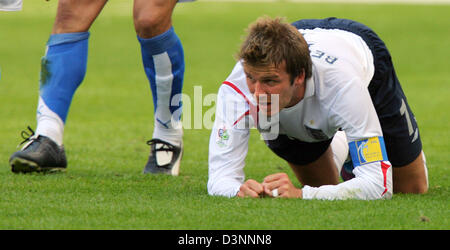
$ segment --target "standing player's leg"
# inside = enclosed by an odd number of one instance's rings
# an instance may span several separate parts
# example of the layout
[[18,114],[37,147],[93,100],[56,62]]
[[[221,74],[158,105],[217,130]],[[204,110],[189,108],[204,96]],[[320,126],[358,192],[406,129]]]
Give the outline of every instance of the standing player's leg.
[[58,8],[52,33],[47,43],[46,53],[41,62],[39,97],[37,112],[37,129],[27,139],[28,143],[19,151],[14,153],[9,160],[13,172],[23,172],[46,171],[66,168],[67,163],[63,146],[63,135],[65,123],[73,95],[83,79],[86,71],[88,47],[89,28],[102,9],[107,0],[59,0]]
[[174,175],[178,175],[180,162],[182,154],[182,137],[183,133],[180,122],[181,110],[181,102],[180,95],[182,91],[184,72],[184,55],[182,45],[172,26],[172,13],[177,1],[175,0],[134,0],[134,22],[136,31],[141,47],[143,64],[145,72],[149,80],[153,97],[154,109],[154,124],[153,139],[148,142],[151,147],[150,156],[143,173],[162,173]]

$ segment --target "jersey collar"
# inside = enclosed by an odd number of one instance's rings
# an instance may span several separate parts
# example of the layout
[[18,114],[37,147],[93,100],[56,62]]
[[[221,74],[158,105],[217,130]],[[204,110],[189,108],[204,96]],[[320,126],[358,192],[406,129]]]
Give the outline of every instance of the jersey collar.
[[306,81],[306,87],[304,97],[303,99],[313,96],[315,92],[315,86],[314,79],[314,75],[313,75],[308,79]]

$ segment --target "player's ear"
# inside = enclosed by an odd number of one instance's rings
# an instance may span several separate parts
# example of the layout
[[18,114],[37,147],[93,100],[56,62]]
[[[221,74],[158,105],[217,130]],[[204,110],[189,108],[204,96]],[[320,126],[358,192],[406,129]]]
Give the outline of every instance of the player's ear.
[[300,74],[295,77],[294,78],[292,82],[292,85],[296,85],[300,86],[300,85],[304,84],[305,78],[305,71],[303,70],[301,74]]

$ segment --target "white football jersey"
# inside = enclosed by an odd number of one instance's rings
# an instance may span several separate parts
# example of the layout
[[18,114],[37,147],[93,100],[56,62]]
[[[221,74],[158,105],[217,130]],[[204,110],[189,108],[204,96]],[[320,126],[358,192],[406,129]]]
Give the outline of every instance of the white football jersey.
[[[278,133],[306,142],[316,142],[331,139],[338,130],[344,130],[349,143],[376,137],[382,137],[382,131],[377,115],[367,88],[374,74],[374,66],[372,53],[361,37],[346,31],[334,29],[330,30],[317,28],[312,30],[300,30],[308,44],[313,65],[313,73],[311,78],[307,80],[305,94],[303,100],[291,107],[282,109],[279,114],[279,124]],[[216,108],[216,118],[210,139],[209,154],[209,173],[208,190],[211,195],[235,196],[245,179],[243,170],[245,157],[248,151],[249,127],[256,122],[249,110],[256,106],[256,102],[249,90],[246,82],[246,78],[241,62],[238,62],[229,76],[219,90]],[[303,198],[332,199],[345,199],[350,198],[369,199],[388,198],[392,195],[391,180],[391,167],[387,171],[381,170],[380,162],[373,162],[354,169],[355,178],[335,186],[329,185],[316,188],[305,186],[303,190]],[[268,136],[262,133],[263,137]]]
[[22,0],[0,0],[0,11],[20,11],[22,8]]

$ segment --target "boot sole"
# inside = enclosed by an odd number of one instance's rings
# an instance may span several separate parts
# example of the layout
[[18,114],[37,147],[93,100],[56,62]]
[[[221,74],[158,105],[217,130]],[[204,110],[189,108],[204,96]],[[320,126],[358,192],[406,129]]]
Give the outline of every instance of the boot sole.
[[41,173],[47,173],[60,172],[65,171],[65,167],[42,167],[38,165],[38,164],[32,161],[25,159],[19,158],[15,158],[10,161],[11,169],[13,173],[30,173],[34,172]]

